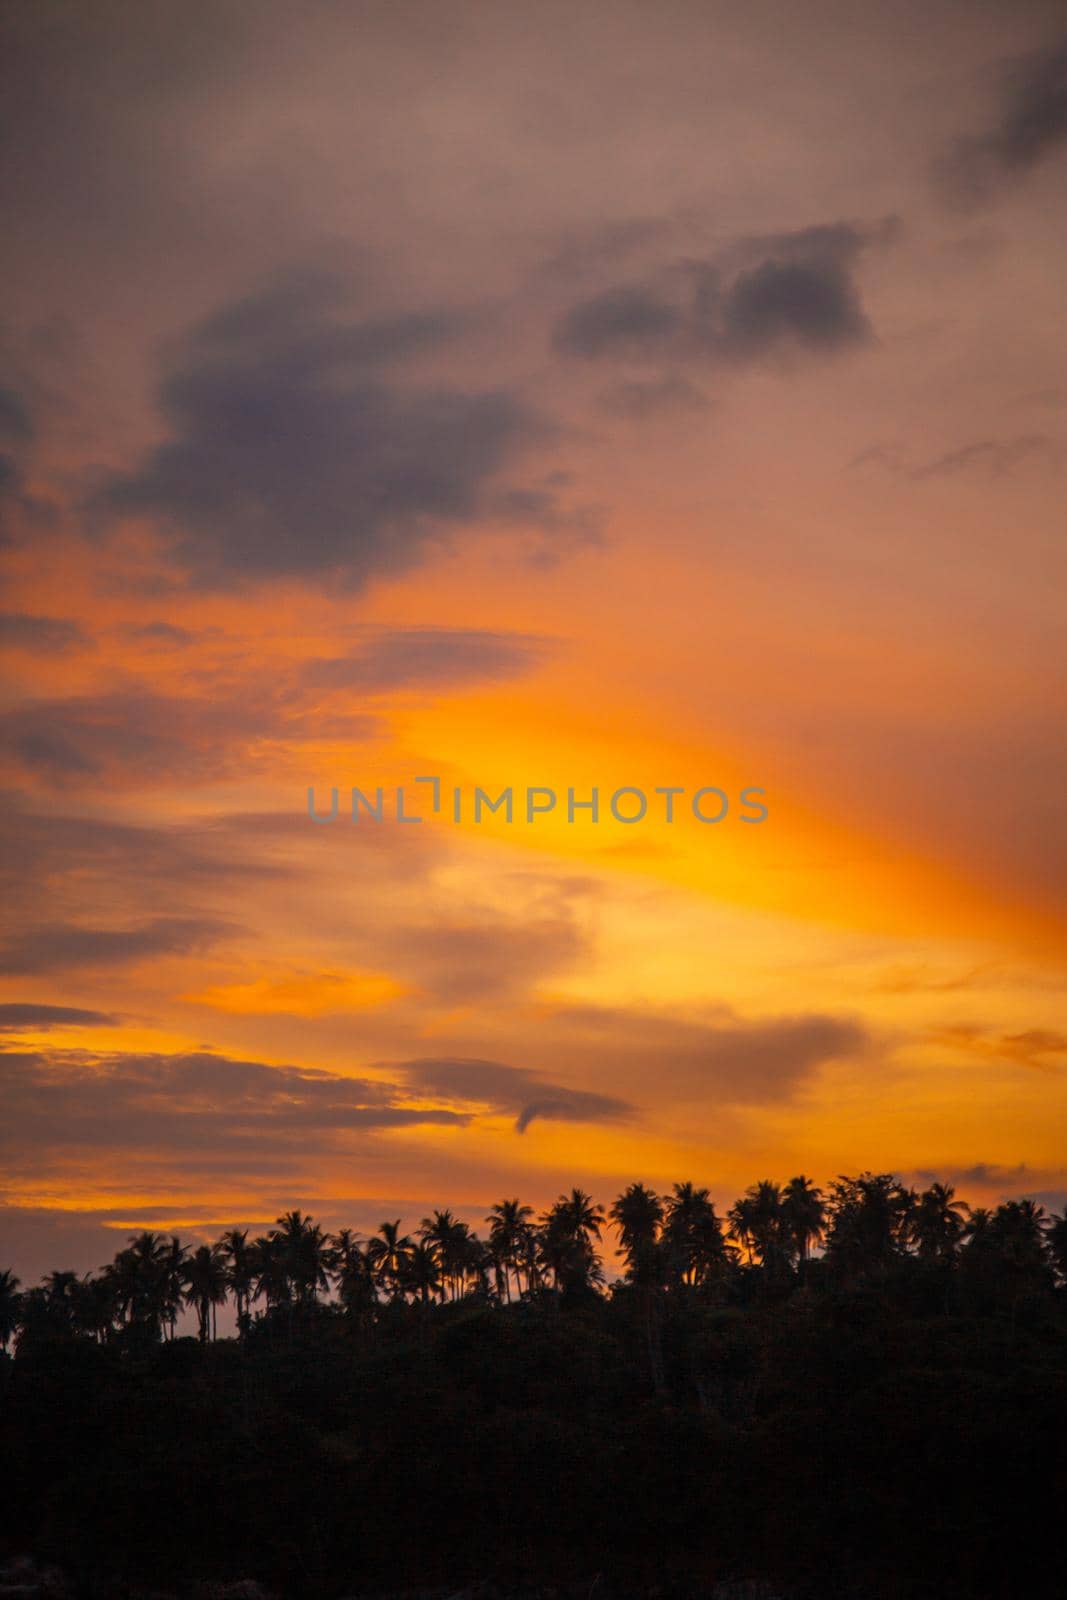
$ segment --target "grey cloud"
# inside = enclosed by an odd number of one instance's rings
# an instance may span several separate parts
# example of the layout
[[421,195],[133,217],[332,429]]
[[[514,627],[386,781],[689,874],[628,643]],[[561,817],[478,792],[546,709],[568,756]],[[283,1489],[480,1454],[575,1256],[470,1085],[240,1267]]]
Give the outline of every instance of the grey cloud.
[[1042,1072],[1062,1071],[1067,1062],[1067,1032],[1045,1028],[1032,1028],[1009,1034],[1001,1033],[973,1022],[962,1022],[940,1026],[932,1035],[940,1044],[987,1059],[1004,1060]]
[[[109,1227],[105,1216],[91,1210],[73,1211],[64,1207],[30,1207],[0,1202],[0,1255],[26,1287],[45,1271],[57,1267],[83,1273],[97,1270],[125,1241],[125,1236]],[[170,1214],[166,1208],[146,1208],[147,1215],[166,1221]],[[176,1207],[173,1215],[181,1215]]]
[[8,974],[29,975],[80,969],[108,968],[130,964],[152,957],[189,954],[209,947],[236,929],[220,919],[208,917],[158,917],[131,928],[121,929],[85,926],[64,923],[46,924],[31,928],[10,938],[0,950],[0,965]]
[[992,477],[1009,476],[1019,466],[1035,457],[1050,458],[1053,452],[1051,442],[1045,435],[1031,433],[1005,440],[989,439],[975,441],[943,454],[911,469],[909,475],[916,480],[957,475],[975,470],[982,471]]
[[118,1020],[114,1015],[95,1010],[30,1002],[0,1003],[0,1031],[46,1030],[56,1026],[114,1026]]
[[1001,183],[1029,172],[1067,142],[1067,39],[1062,39],[1009,64],[1003,69],[999,113],[987,132],[961,140],[944,165],[941,175],[954,199],[972,203],[986,199]]
[[213,694],[181,697],[158,694],[140,686],[98,695],[28,701],[0,714],[0,754],[45,781],[60,782],[69,778],[133,776],[151,782],[223,775],[242,763],[247,768],[258,740],[344,739],[355,742],[376,736],[381,726],[376,718],[355,714],[325,717],[313,709],[305,712],[283,694],[281,687],[253,688],[216,682]]
[[710,407],[710,400],[697,386],[682,378],[675,376],[646,382],[638,381],[622,382],[607,389],[601,394],[599,402],[602,410],[609,414],[642,421],[658,415],[672,416],[706,410]]
[[514,921],[491,917],[463,923],[443,920],[430,925],[399,927],[387,942],[392,970],[407,977],[441,1001],[452,1004],[498,1001],[531,991],[542,978],[571,966],[587,951],[587,939],[571,915],[565,909],[554,915],[528,915]]
[[555,345],[563,353],[588,359],[645,359],[744,364],[789,348],[826,353],[869,341],[873,334],[853,277],[856,259],[865,246],[888,237],[892,227],[864,229],[845,222],[740,241],[714,258],[675,263],[651,282],[613,286],[573,306],[556,324]]
[[683,310],[647,288],[622,286],[607,290],[575,306],[559,324],[556,337],[557,348],[567,354],[591,358],[660,352],[671,343],[684,327],[687,318]]
[[29,411],[18,393],[13,389],[0,385],[0,437],[13,440],[27,440],[32,437],[34,429]]
[[85,633],[76,621],[18,612],[0,613],[0,644],[28,651],[44,653],[63,653],[87,643]]
[[197,637],[196,633],[183,627],[158,620],[150,623],[126,626],[123,630],[125,636],[135,641],[177,647],[182,647],[193,642]]
[[605,269],[616,270],[620,260],[656,246],[660,248],[678,232],[678,218],[659,216],[646,216],[591,223],[568,230],[565,237],[537,267],[536,276],[541,279],[568,282],[587,278],[591,272]]
[[961,1169],[954,1175],[960,1182],[971,1182],[983,1185],[1017,1185],[1025,1182],[1032,1173],[1026,1163],[1021,1162],[1013,1166],[1005,1166],[998,1163],[978,1162],[966,1168]]
[[523,1134],[535,1119],[575,1122],[602,1122],[626,1119],[634,1108],[621,1098],[571,1088],[542,1079],[532,1072],[490,1060],[450,1057],[421,1059],[390,1064],[390,1070],[402,1072],[407,1081],[421,1089],[465,1101],[485,1102],[496,1111],[516,1112],[515,1130]]
[[[363,644],[345,656],[323,659],[284,671],[269,682],[204,676],[206,693],[167,696],[137,683],[102,694],[28,700],[0,713],[0,755],[39,780],[53,784],[87,776],[109,781],[132,777],[143,783],[220,776],[254,767],[266,742],[294,744],[332,740],[354,744],[375,739],[385,728],[379,717],[361,712],[323,710],[313,690],[325,688],[359,689],[370,696],[408,687],[428,691],[515,677],[531,669],[549,652],[551,641],[531,635],[473,629],[406,628],[371,631]],[[49,637],[48,619],[30,619],[28,628],[16,622],[12,630],[18,636],[43,641]],[[149,640],[169,639],[168,624],[156,624]],[[57,623],[54,630],[65,639],[64,625]]]
[[315,686],[357,688],[372,694],[413,687],[425,689],[458,687],[470,683],[497,681],[519,676],[533,668],[544,655],[549,642],[533,636],[479,629],[406,628],[383,630],[349,656],[312,662],[304,670],[304,681]]
[[808,261],[768,260],[735,280],[722,302],[722,347],[735,358],[746,360],[791,341],[814,350],[830,351],[869,340],[872,330],[848,270],[840,260],[828,259]]
[[0,499],[18,496],[22,486],[22,456],[26,446],[33,437],[34,429],[30,414],[20,395],[12,388],[0,385]]
[[195,585],[227,587],[251,578],[333,575],[354,587],[416,565],[436,539],[483,514],[488,489],[500,471],[543,431],[517,394],[505,389],[465,390],[403,376],[409,358],[432,351],[463,324],[436,314],[353,320],[345,315],[335,284],[307,275],[224,308],[201,324],[184,342],[159,390],[159,403],[171,434],[131,475],[114,479],[94,503],[106,513],[154,516],[170,534],[172,553]]
[[[91,924],[124,933],[144,927],[147,908],[165,908],[169,918],[205,920],[213,927],[249,896],[306,917],[309,933],[323,885],[357,877],[365,895],[413,897],[446,853],[439,831],[426,827],[371,829],[350,826],[330,832],[329,844],[308,820],[302,791],[288,812],[240,813],[151,826],[73,815],[65,811],[25,809],[14,796],[2,794],[7,848],[0,854],[0,899],[8,941],[23,961],[48,954],[38,944],[22,945],[32,907],[31,930]],[[370,959],[371,937],[361,932],[352,942]]]
[[411,1107],[396,1085],[295,1066],[275,1066],[203,1052],[168,1055],[115,1052],[96,1054],[78,1050],[0,1053],[0,1084],[7,1113],[0,1137],[8,1148],[29,1155],[42,1148],[111,1147],[192,1158],[244,1151],[252,1154],[305,1141],[309,1133],[332,1145],[354,1131],[432,1124],[462,1126],[471,1116],[449,1107]]
[[976,472],[990,479],[1011,477],[1021,466],[1038,461],[1056,463],[1059,450],[1047,434],[1030,432],[1005,439],[991,438],[970,441],[923,461],[916,462],[900,449],[892,445],[874,444],[853,457],[848,464],[850,470],[866,467],[879,467],[892,474],[920,482],[932,479],[954,477]]
[[[149,891],[154,897],[179,885],[239,887],[250,880],[285,876],[290,868],[264,849],[238,848],[242,839],[250,841],[263,835],[264,821],[240,816],[196,825],[172,824],[152,827],[82,815],[33,811],[8,794],[2,796],[8,847],[0,863],[0,893],[8,905],[33,902],[39,908],[74,873],[83,895],[98,904],[103,894],[126,881],[139,901]],[[301,819],[288,817],[275,819],[295,831]]]
[[552,1013],[553,1035],[571,1059],[611,1063],[615,1080],[637,1092],[646,1084],[661,1085],[673,1102],[712,1095],[719,1104],[754,1105],[789,1096],[824,1064],[868,1049],[870,1038],[859,1020],[815,1013],[746,1020],[723,1008],[708,1018],[692,1020],[618,1008],[566,1007]]

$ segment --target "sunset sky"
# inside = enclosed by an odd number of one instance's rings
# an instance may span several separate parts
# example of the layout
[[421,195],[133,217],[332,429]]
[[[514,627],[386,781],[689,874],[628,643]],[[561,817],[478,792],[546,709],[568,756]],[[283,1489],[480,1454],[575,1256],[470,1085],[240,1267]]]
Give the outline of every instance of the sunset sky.
[[[726,1205],[752,1180],[890,1168],[914,1184],[944,1178],[975,1204],[1026,1193],[1059,1210],[1067,1199],[1067,566],[1063,506],[1067,474],[1067,44],[1060,5],[984,0],[886,4],[690,0],[64,3],[7,4],[0,23],[4,301],[0,315],[4,856],[0,1085],[0,1263],[31,1283],[48,1267],[96,1268],[141,1227],[205,1238],[234,1223],[260,1230],[290,1205],[362,1231],[445,1204],[474,1224],[505,1194],[542,1206],[576,1182],[607,1202],[628,1182],[696,1181]],[[613,790],[683,788],[672,824],[660,799],[633,825],[606,814]],[[472,821],[466,797],[510,785],[518,815]],[[465,794],[462,821],[428,812],[427,774]],[[387,791],[384,821],[343,815],[351,786]],[[732,800],[721,824],[696,821],[688,797],[707,786]],[[343,794],[335,824],[308,819],[307,788]],[[557,791],[557,810],[526,823],[522,798],[533,785]],[[744,824],[735,797],[762,788],[767,821]],[[397,785],[426,820],[408,827],[391,815]],[[564,808],[599,787],[601,820]]]

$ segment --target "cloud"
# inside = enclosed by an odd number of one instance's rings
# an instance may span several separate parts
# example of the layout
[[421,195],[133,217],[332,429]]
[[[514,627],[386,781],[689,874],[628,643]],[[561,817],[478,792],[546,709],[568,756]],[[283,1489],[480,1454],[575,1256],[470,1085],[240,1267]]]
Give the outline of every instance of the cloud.
[[[86,777],[117,784],[131,781],[153,786],[179,778],[186,782],[250,771],[269,758],[276,745],[343,741],[348,745],[375,740],[387,727],[379,716],[347,709],[348,701],[334,710],[324,709],[317,690],[357,690],[369,697],[412,688],[431,693],[514,678],[532,670],[553,648],[549,639],[499,630],[416,628],[368,630],[365,642],[345,655],[282,667],[268,679],[202,674],[203,693],[163,694],[137,681],[105,693],[31,699],[0,712],[0,758],[41,783],[59,785]],[[11,619],[10,633],[40,648],[63,648],[68,625],[42,618]],[[186,679],[194,689],[198,678],[191,672]],[[167,637],[153,631],[148,642]]]
[[588,939],[569,909],[563,906],[558,913],[542,914],[531,908],[523,916],[510,919],[487,913],[477,920],[461,922],[443,917],[430,924],[400,926],[381,938],[391,969],[437,1000],[452,1006],[512,999],[532,991],[542,979],[574,965],[588,950]]
[[1049,1058],[1061,1057],[1067,1066],[1067,1033],[1055,1030],[1034,1028],[1001,1037],[1000,1048],[1014,1059],[1028,1065],[1048,1069],[1057,1063]]
[[557,1008],[550,1017],[555,1046],[574,1062],[610,1064],[614,1082],[628,1087],[635,1096],[650,1091],[671,1107],[708,1099],[724,1105],[757,1105],[788,1097],[825,1064],[864,1052],[872,1044],[866,1028],[856,1019],[813,1013],[747,1020],[722,1007],[706,1018],[681,1018],[635,1009],[584,1006]]
[[124,636],[136,642],[181,648],[196,641],[198,635],[192,630],[160,620],[148,623],[129,625],[122,629]]
[[850,470],[871,466],[880,467],[893,474],[919,482],[929,479],[962,476],[976,472],[989,479],[1009,478],[1021,466],[1038,458],[1054,464],[1058,454],[1054,441],[1043,433],[1029,432],[1004,439],[992,438],[974,440],[917,463],[909,460],[905,452],[893,446],[875,444],[855,455],[848,464]]
[[21,396],[12,388],[0,384],[0,499],[19,494],[22,484],[21,455],[35,432],[30,414]]
[[18,612],[0,613],[0,646],[47,654],[64,653],[86,643],[86,634],[76,621]]
[[577,305],[564,317],[557,330],[556,345],[564,353],[593,359],[604,356],[654,354],[669,346],[685,327],[686,313],[652,290],[638,286],[619,286],[605,291]]
[[658,380],[621,382],[603,391],[599,399],[600,408],[608,414],[641,421],[657,416],[674,416],[707,410],[710,405],[709,399],[697,386],[682,378],[671,376]]
[[830,351],[870,339],[870,325],[844,263],[832,260],[806,262],[771,260],[738,277],[724,299],[722,309],[722,347],[734,357],[745,361],[792,340],[813,350]]
[[471,1115],[448,1107],[409,1106],[404,1091],[392,1084],[291,1065],[275,1066],[203,1051],[172,1054],[120,1052],[38,1051],[0,1053],[0,1079],[6,1111],[0,1142],[26,1162],[42,1149],[113,1148],[179,1161],[234,1151],[266,1156],[271,1146],[303,1145],[311,1133],[325,1145],[337,1145],[350,1132],[427,1125],[463,1126]]
[[482,629],[402,628],[379,631],[363,646],[347,656],[308,663],[302,675],[308,685],[362,690],[371,695],[409,688],[448,690],[474,683],[511,679],[532,670],[547,652],[548,641],[534,636]]
[[419,1089],[515,1114],[517,1131],[523,1132],[536,1119],[598,1123],[629,1119],[641,1104],[664,1102],[669,1108],[706,1103],[734,1106],[761,1105],[786,1098],[828,1062],[853,1056],[869,1048],[870,1039],[862,1024],[849,1018],[810,1014],[747,1021],[724,1009],[711,1020],[691,1020],[626,1008],[565,1006],[540,1015],[534,1042],[584,1081],[609,1080],[613,1093],[605,1094],[549,1080],[535,1067],[521,1068],[475,1057],[435,1057],[379,1064]]
[[225,775],[254,762],[259,741],[341,740],[357,742],[375,737],[382,729],[377,718],[356,713],[326,716],[313,706],[302,708],[281,683],[271,686],[215,681],[209,694],[184,696],[160,694],[140,685],[101,694],[30,700],[0,714],[0,755],[37,779],[56,784],[72,779],[99,778],[155,784],[178,778],[188,781]]
[[653,282],[611,286],[571,307],[557,323],[553,342],[563,354],[590,360],[695,360],[719,364],[747,364],[788,349],[827,353],[870,341],[872,330],[853,277],[855,261],[866,245],[889,234],[887,225],[874,230],[838,223],[744,240],[717,257],[674,264]]
[[1067,143],[1067,37],[1012,62],[1002,68],[999,114],[985,133],[960,140],[941,169],[940,175],[952,198],[963,203],[977,203],[988,198],[997,187],[1026,175]]
[[938,1042],[973,1055],[998,1062],[1008,1060],[1022,1066],[1044,1072],[1061,1071],[1067,1064],[1067,1032],[1045,1028],[1032,1028],[1009,1034],[987,1029],[978,1024],[965,1022],[942,1026],[933,1035]]
[[8,439],[27,440],[33,436],[33,426],[29,413],[21,397],[13,389],[0,385],[0,437]]
[[30,1002],[26,1003],[13,1002],[0,1004],[0,1031],[42,1031],[57,1027],[115,1026],[118,1020],[114,1015],[94,1010]]
[[167,532],[172,554],[194,585],[226,588],[254,578],[332,576],[355,588],[418,564],[433,543],[483,514],[489,488],[502,470],[545,430],[514,391],[503,388],[465,389],[405,376],[407,365],[461,332],[462,320],[438,313],[352,320],[345,312],[338,285],[320,274],[303,274],[226,306],[196,327],[181,346],[159,388],[159,405],[171,433],[133,472],[113,479],[94,501],[107,514],[151,517]]
[[524,1134],[535,1119],[595,1123],[627,1119],[634,1109],[622,1098],[571,1088],[539,1078],[534,1072],[489,1060],[447,1057],[422,1059],[389,1064],[391,1071],[402,1072],[407,1082],[421,1089],[465,1102],[486,1102],[493,1111],[516,1112],[515,1131]]
[[1000,1164],[981,1161],[961,1169],[955,1174],[956,1181],[973,1183],[985,1186],[1016,1187],[1024,1183],[1033,1174],[1027,1164],[1022,1162],[1010,1167]]
[[0,950],[0,966],[11,975],[32,975],[82,969],[108,968],[136,963],[148,958],[201,952],[235,930],[233,925],[212,917],[157,917],[132,928],[118,929],[61,923],[40,925],[13,936]]
[[918,481],[935,477],[953,476],[972,471],[978,470],[993,478],[1009,476],[1022,464],[1036,456],[1048,457],[1051,453],[1051,442],[1045,435],[1029,433],[1006,440],[988,439],[978,440],[943,454],[910,470],[908,475]]
[[1003,976],[1003,966],[1000,962],[990,961],[956,971],[938,971],[923,963],[898,964],[887,970],[870,984],[871,992],[904,995],[923,993],[949,993],[992,985]]
[[[128,886],[131,900],[142,904],[146,895],[158,898],[182,888],[246,891],[251,881],[287,877],[293,869],[269,850],[268,819],[237,815],[224,819],[205,819],[193,824],[165,824],[153,827],[67,812],[45,812],[25,808],[14,795],[2,795],[8,848],[0,859],[0,894],[7,906],[34,904],[39,910],[54,897],[61,900],[65,882],[72,878],[78,886],[78,903],[95,903],[113,899],[115,890]],[[273,828],[294,833],[305,825],[299,816],[273,816]]]
[[[24,809],[13,796],[3,796],[7,848],[0,856],[0,902],[7,948],[22,970],[51,968],[59,956],[103,959],[125,979],[123,957],[144,951],[144,933],[176,957],[194,934],[206,942],[226,936],[235,917],[255,927],[260,940],[270,925],[285,929],[284,938],[324,947],[315,968],[347,970],[353,962],[376,970],[382,918],[387,926],[424,904],[427,883],[447,852],[438,829],[348,827],[332,833],[328,844],[308,819],[301,790],[289,811],[206,816],[148,826],[48,809]],[[321,911],[348,883],[357,884],[364,903],[379,907],[379,916],[353,927],[350,921],[324,935]],[[242,942],[236,965],[197,972],[196,984],[230,985],[248,978],[249,944]],[[127,1006],[124,996],[106,1003]]]

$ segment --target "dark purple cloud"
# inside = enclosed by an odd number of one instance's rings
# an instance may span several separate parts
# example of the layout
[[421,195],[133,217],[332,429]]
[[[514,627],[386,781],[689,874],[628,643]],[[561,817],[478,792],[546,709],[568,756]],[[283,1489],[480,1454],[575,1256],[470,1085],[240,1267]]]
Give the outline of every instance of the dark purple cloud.
[[868,230],[848,223],[835,223],[740,242],[720,257],[669,264],[647,283],[611,286],[572,306],[556,324],[555,345],[562,353],[591,360],[663,360],[745,364],[782,350],[828,353],[871,340],[872,332],[853,274],[861,250],[887,233],[886,226]]
[[118,1020],[114,1015],[94,1010],[33,1002],[13,1002],[0,1004],[0,1031],[45,1030],[58,1026],[115,1026]]
[[787,1098],[826,1063],[869,1051],[872,1041],[863,1023],[853,1018],[814,1013],[745,1019],[722,1007],[705,1018],[683,1018],[636,1009],[569,1005],[552,1012],[551,1025],[555,1049],[588,1071],[592,1064],[611,1069],[614,1081],[636,1096],[642,1090],[671,1104],[706,1101],[727,1105],[756,1105]]
[[942,173],[954,198],[972,204],[988,198],[1001,185],[1020,178],[1067,146],[1067,38],[1060,38],[1022,57],[1010,61],[1001,68],[998,111],[985,131],[961,140],[945,164]]
[[514,678],[532,670],[547,653],[549,641],[534,636],[478,628],[424,628],[382,629],[349,655],[310,662],[304,670],[304,681],[313,686],[357,689],[370,694],[383,694],[398,689],[441,690]]
[[83,1051],[0,1052],[0,1088],[6,1112],[0,1142],[8,1157],[30,1165],[41,1150],[111,1149],[129,1151],[150,1160],[164,1156],[170,1163],[206,1159],[218,1177],[226,1172],[227,1151],[267,1164],[272,1150],[302,1148],[310,1136],[334,1146],[353,1133],[430,1124],[460,1126],[470,1121],[470,1113],[449,1107],[410,1106],[398,1085],[295,1066],[276,1066],[204,1052],[168,1055],[121,1052],[94,1054]]
[[69,924],[47,924],[29,928],[10,937],[0,949],[0,968],[12,975],[38,975],[76,970],[105,969],[137,963],[151,957],[180,956],[202,952],[236,930],[232,924],[214,917],[171,916],[153,918],[129,929]]
[[490,1060],[450,1057],[421,1059],[391,1064],[389,1070],[402,1073],[407,1082],[424,1090],[464,1102],[485,1102],[494,1110],[516,1114],[515,1131],[524,1133],[535,1119],[575,1122],[612,1122],[628,1118],[635,1109],[622,1098],[572,1088],[540,1078],[536,1073]]
[[408,365],[463,331],[463,319],[440,313],[412,313],[386,317],[349,314],[338,285],[321,274],[304,274],[229,304],[200,323],[178,348],[157,394],[169,436],[130,473],[115,477],[95,499],[98,512],[153,517],[166,533],[172,555],[194,585],[223,588],[273,576],[334,577],[354,588],[417,564],[450,530],[482,517],[496,476],[546,431],[516,392],[505,387],[473,389],[412,377]]
[[86,644],[86,633],[76,621],[18,612],[0,613],[0,645],[42,654],[58,654]]

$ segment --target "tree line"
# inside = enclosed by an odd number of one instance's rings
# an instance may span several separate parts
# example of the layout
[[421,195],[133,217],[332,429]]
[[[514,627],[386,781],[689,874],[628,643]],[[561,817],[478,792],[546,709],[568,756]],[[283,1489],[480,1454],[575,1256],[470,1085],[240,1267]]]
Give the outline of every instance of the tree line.
[[[939,1274],[947,1287],[957,1279],[983,1298],[1014,1305],[1025,1292],[1067,1282],[1067,1214],[1049,1216],[1033,1199],[1010,1200],[993,1209],[971,1207],[942,1182],[917,1192],[889,1173],[839,1177],[825,1192],[802,1174],[781,1185],[766,1179],[752,1186],[720,1218],[706,1188],[679,1182],[663,1197],[642,1182],[631,1183],[606,1210],[579,1187],[562,1196],[540,1216],[518,1199],[503,1199],[489,1210],[484,1238],[448,1209],[434,1211],[409,1235],[392,1219],[365,1240],[346,1227],[332,1234],[299,1210],[288,1211],[261,1237],[233,1227],[214,1242],[191,1245],[149,1230],[135,1235],[99,1273],[49,1272],[39,1285],[22,1290],[12,1271],[0,1271],[0,1348],[39,1336],[71,1335],[106,1344],[128,1339],[173,1340],[183,1308],[195,1311],[201,1343],[216,1337],[218,1309],[231,1300],[242,1337],[258,1322],[285,1321],[331,1298],[353,1322],[371,1321],[382,1306],[403,1303],[425,1306],[462,1301],[489,1304],[602,1295],[622,1286],[635,1290],[645,1305],[653,1376],[658,1389],[657,1316],[673,1295],[723,1300],[740,1278],[755,1276],[770,1292],[864,1279],[911,1260]],[[611,1225],[624,1271],[615,1285],[607,1284],[604,1264],[605,1230]]]

